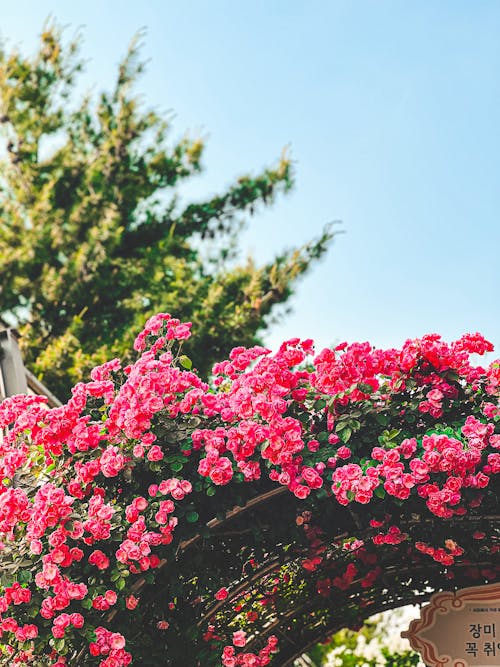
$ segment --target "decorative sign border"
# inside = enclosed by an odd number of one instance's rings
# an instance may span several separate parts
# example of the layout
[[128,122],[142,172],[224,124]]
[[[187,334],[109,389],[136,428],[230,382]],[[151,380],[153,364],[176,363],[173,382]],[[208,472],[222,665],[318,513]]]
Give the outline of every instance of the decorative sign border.
[[463,609],[467,603],[484,602],[496,597],[500,599],[500,583],[486,585],[466,588],[455,592],[442,592],[435,594],[430,598],[429,603],[421,609],[421,616],[411,622],[408,630],[401,633],[402,637],[408,639],[412,649],[418,652],[428,667],[470,667],[462,658],[457,659],[447,655],[440,655],[438,649],[433,642],[423,637],[421,633],[435,626],[437,616],[459,611]]

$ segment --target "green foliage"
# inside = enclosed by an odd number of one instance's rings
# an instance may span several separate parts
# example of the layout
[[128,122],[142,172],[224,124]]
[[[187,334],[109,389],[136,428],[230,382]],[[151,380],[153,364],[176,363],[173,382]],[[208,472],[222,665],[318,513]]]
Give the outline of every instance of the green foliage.
[[[89,368],[114,356],[124,357],[131,348],[132,337],[148,315],[160,311],[172,311],[182,320],[192,320],[198,333],[197,349],[185,348],[194,365],[204,374],[236,344],[254,345],[273,308],[289,298],[296,280],[324,253],[333,234],[327,229],[316,241],[284,253],[268,265],[258,266],[252,260],[236,265],[237,236],[246,218],[294,185],[290,160],[284,154],[277,165],[256,175],[241,176],[221,194],[183,207],[175,194],[180,183],[202,171],[203,140],[186,136],[175,142],[169,142],[170,120],[142,107],[133,87],[144,68],[135,40],[119,68],[114,90],[76,102],[75,87],[83,65],[79,53],[79,38],[66,44],[58,26],[48,26],[42,34],[39,49],[32,58],[0,48],[0,127],[3,146],[0,152],[0,312],[15,322],[21,331],[25,357],[32,370],[63,399],[70,386],[84,377]],[[208,245],[211,252],[207,261],[205,251]]]
[[387,667],[415,667],[421,664],[419,654],[394,644],[398,637],[401,627],[407,627],[404,623],[404,610],[394,610],[368,620],[358,631],[343,629],[336,633],[325,643],[316,645],[306,654],[316,667],[377,667],[383,663]]

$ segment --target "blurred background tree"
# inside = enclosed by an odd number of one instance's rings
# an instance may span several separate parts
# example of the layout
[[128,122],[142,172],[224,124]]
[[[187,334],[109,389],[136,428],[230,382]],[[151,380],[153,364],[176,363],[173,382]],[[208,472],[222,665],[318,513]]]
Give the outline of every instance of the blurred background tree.
[[187,345],[185,350],[201,373],[208,373],[213,362],[222,359],[234,345],[254,345],[276,307],[289,299],[297,279],[325,252],[333,235],[329,228],[304,247],[283,252],[267,265],[257,265],[250,257],[245,263],[237,263],[238,234],[246,220],[262,206],[268,206],[293,186],[292,164],[285,154],[274,167],[237,179],[222,194],[182,206],[177,192],[180,184],[202,170],[203,139],[186,136],[179,141],[169,142],[170,120],[142,107],[133,87],[144,68],[135,39],[119,67],[114,90],[77,100],[77,80],[83,66],[79,38],[66,43],[58,25],[48,25],[42,34],[39,48],[32,58],[0,47],[0,129],[3,142],[0,159],[0,314],[20,329],[26,364],[61,398],[67,397],[70,387],[85,376],[91,367],[117,355],[125,359],[145,319],[154,312],[167,311],[196,325],[196,350]]
[[344,629],[336,633],[325,643],[316,645],[302,658],[303,664],[296,663],[296,667],[425,667],[418,654],[411,650],[407,641],[401,639],[401,631],[407,629],[411,620],[418,615],[414,607],[410,606],[392,610],[377,614],[368,619],[358,631]]

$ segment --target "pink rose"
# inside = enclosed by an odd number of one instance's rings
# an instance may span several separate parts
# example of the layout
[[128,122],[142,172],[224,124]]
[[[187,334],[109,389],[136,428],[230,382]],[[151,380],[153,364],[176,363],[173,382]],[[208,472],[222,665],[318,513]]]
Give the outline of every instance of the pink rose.
[[351,457],[351,450],[346,446],[342,446],[338,449],[337,454],[337,456],[341,459],[347,459]]
[[233,633],[233,645],[239,647],[244,647],[246,644],[246,634],[247,633],[242,630],[240,630]]
[[215,595],[215,599],[221,601],[227,598],[228,596],[228,591],[227,589],[223,587],[218,590]]
[[140,600],[133,595],[131,595],[126,598],[126,605],[127,609],[132,610],[136,608]]
[[150,461],[158,461],[162,459],[163,459],[164,455],[161,449],[158,445],[153,445],[149,451],[147,455],[147,459]]

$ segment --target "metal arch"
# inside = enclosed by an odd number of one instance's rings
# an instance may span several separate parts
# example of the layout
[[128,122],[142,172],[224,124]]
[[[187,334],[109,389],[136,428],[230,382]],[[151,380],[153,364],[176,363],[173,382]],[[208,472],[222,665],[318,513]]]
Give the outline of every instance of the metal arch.
[[[216,529],[224,526],[228,523],[240,517],[250,510],[254,509],[281,495],[288,490],[286,487],[279,487],[267,492],[265,492],[251,499],[243,506],[237,506],[226,512],[225,519],[220,519],[214,518],[206,523],[206,527],[210,529]],[[202,539],[202,535],[199,533],[189,539],[184,541],[179,544],[178,552],[185,552],[191,547]]]
[[[286,657],[283,651],[280,651],[275,660],[276,667],[291,667],[296,660],[317,644],[327,639],[338,631],[342,629],[343,625],[336,622],[326,628],[324,628],[309,640],[309,643],[301,648],[299,652],[291,653]],[[414,596],[405,601],[395,604],[381,604],[377,607],[370,607],[370,613],[366,618],[374,614],[379,613],[404,606],[408,604],[420,604],[426,602],[432,594],[428,593],[423,595],[416,600]],[[280,661],[282,654],[284,659]]]
[[[285,614],[274,623],[265,629],[265,633],[260,634],[258,640],[260,641],[270,634],[278,634],[283,641],[280,652],[275,659],[276,667],[287,667],[292,664],[295,659],[307,651],[310,647],[327,638],[345,626],[345,622],[339,616],[343,609],[356,608],[359,613],[359,619],[364,620],[376,613],[401,607],[410,604],[419,604],[427,601],[435,590],[418,593],[413,589],[401,588],[393,597],[382,600],[375,594],[374,602],[363,610],[358,604],[361,594],[355,595],[340,608],[330,604],[323,610],[330,616],[334,613],[338,617],[326,626],[318,627],[317,632],[310,632],[298,642],[296,634],[291,638],[286,629],[282,628],[284,623],[290,624],[296,618],[307,613],[311,614],[319,608],[319,603],[324,602],[319,596],[298,608]],[[489,560],[474,564],[479,567],[486,567],[492,564]],[[466,577],[458,581],[458,587],[470,583]],[[429,567],[420,566],[420,571],[429,573]],[[439,565],[435,564],[434,572],[439,575]],[[467,568],[470,564],[462,564],[458,567]],[[252,643],[247,643],[248,650],[252,650]],[[411,563],[407,568],[407,572],[411,574]],[[380,596],[382,591],[378,591]]]
[[[346,625],[337,618],[344,611],[357,609],[358,617],[367,617],[378,611],[395,608],[413,602],[425,601],[431,593],[425,590],[429,583],[435,591],[443,584],[442,565],[432,563],[413,565],[409,555],[402,559],[400,550],[395,550],[379,564],[386,570],[372,591],[354,591],[336,600],[313,595],[304,604],[305,596],[295,605],[293,600],[287,601],[279,614],[273,608],[262,618],[263,624],[256,628],[257,634],[249,640],[247,650],[258,649],[269,634],[276,633],[280,639],[281,651],[275,658],[276,667],[287,667],[310,646]],[[175,558],[189,570],[189,564],[203,552],[205,538],[207,543],[207,565],[211,555],[227,554],[228,568],[237,575],[239,559],[238,550],[245,542],[245,536],[240,529],[255,518],[264,523],[276,511],[284,522],[310,507],[291,496],[288,503],[284,497],[287,488],[277,487],[255,496],[244,505],[228,510],[224,519],[213,519],[207,522],[209,536],[198,533],[179,543]],[[286,555],[281,550],[283,543],[270,531],[265,538],[266,558],[260,561],[259,568],[235,578],[227,599],[214,605],[212,599],[204,609],[198,608],[194,621],[199,626],[209,620],[221,610],[225,611],[242,592],[250,588],[252,596],[258,594],[258,588],[265,588],[266,578],[286,563],[294,564],[306,556],[307,544],[301,545],[298,551],[292,550]],[[369,539],[373,532],[364,516],[359,517],[365,526],[360,528],[348,508],[335,504],[335,499],[326,498],[319,503],[320,513],[323,503],[334,503],[328,513],[328,525],[334,528],[323,535],[324,542],[336,551],[335,543],[347,536],[346,530],[352,529],[360,539]],[[491,528],[491,534],[496,540],[500,530],[500,515],[495,512],[494,503],[489,503],[482,514],[455,518],[446,522],[448,528],[471,534],[476,525],[487,522]],[[399,517],[398,524],[401,530],[412,530],[419,524],[424,524],[423,529],[431,533],[433,525],[442,523],[438,518],[407,514]],[[336,576],[329,566],[338,571],[346,559],[339,557],[320,567],[313,576],[321,576],[322,571],[330,577]],[[168,572],[166,577],[152,593],[154,598],[161,596],[168,585]],[[306,613],[315,613],[323,619],[321,625],[308,625]],[[493,555],[490,560],[472,563],[478,568],[495,566]],[[134,582],[133,591],[138,592],[146,583],[142,577]],[[396,571],[403,575],[404,581],[394,586],[393,578]],[[302,580],[310,587],[312,577],[304,571]],[[365,609],[359,607],[360,600],[369,600],[369,607]],[[117,609],[106,616],[109,623],[114,617]],[[471,567],[468,562],[461,567]],[[457,577],[457,583],[465,577]]]

